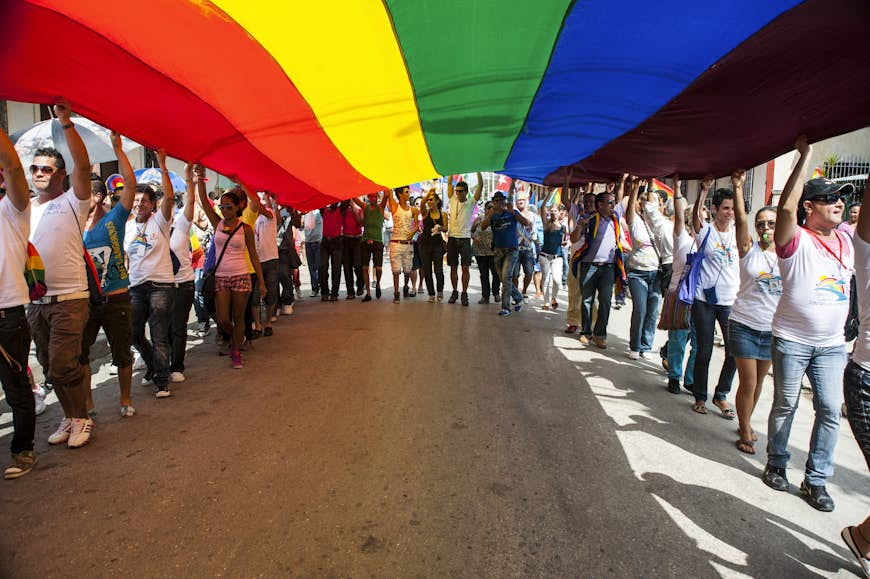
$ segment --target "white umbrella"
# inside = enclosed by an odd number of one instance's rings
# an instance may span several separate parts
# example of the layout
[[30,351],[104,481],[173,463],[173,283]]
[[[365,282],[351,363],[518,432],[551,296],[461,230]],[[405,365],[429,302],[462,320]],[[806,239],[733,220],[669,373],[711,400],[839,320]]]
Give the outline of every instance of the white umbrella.
[[[34,152],[38,149],[44,147],[55,147],[64,158],[68,172],[73,166],[73,162],[59,119],[52,119],[35,124],[27,129],[14,133],[10,138],[14,144],[22,163],[26,167],[32,163]],[[110,130],[83,117],[72,117],[71,121],[76,125],[76,129],[83,141],[88,152],[90,162],[94,164],[117,160],[110,139]],[[121,138],[124,152],[130,152],[141,145],[125,138]]]

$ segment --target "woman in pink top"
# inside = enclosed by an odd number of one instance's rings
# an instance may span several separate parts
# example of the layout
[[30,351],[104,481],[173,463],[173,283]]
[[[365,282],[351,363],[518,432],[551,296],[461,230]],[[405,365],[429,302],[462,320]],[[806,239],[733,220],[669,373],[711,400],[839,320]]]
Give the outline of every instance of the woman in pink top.
[[222,220],[211,204],[206,193],[204,181],[200,180],[198,184],[198,191],[200,202],[215,231],[214,242],[215,259],[221,259],[216,268],[215,283],[215,316],[220,329],[231,337],[230,348],[230,356],[233,368],[239,369],[243,367],[240,348],[244,340],[244,319],[250,293],[252,288],[249,270],[249,262],[253,266],[258,279],[261,299],[265,296],[266,290],[259,258],[257,253],[254,233],[251,227],[242,223],[239,218],[240,212],[240,199],[245,194],[237,187],[221,195],[219,207],[224,218]]

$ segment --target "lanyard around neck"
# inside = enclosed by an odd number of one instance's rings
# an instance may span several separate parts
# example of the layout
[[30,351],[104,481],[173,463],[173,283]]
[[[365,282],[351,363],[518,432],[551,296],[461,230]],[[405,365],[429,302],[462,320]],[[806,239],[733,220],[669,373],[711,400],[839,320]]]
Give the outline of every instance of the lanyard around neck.
[[836,253],[813,231],[803,226],[804,231],[810,233],[822,246],[828,253],[836,259],[844,269],[849,270],[851,269],[842,262],[843,249],[843,243],[842,238],[836,231],[834,232],[837,238],[839,246],[838,254]]

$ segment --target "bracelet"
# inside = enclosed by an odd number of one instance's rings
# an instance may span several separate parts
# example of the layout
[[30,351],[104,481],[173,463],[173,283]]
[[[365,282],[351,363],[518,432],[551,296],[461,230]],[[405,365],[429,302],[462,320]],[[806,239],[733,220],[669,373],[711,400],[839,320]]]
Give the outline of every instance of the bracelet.
[[73,123],[69,123],[61,125],[61,128],[64,130],[69,129],[74,127]]
[[682,195],[675,195],[674,198],[676,200],[682,200],[686,198]]

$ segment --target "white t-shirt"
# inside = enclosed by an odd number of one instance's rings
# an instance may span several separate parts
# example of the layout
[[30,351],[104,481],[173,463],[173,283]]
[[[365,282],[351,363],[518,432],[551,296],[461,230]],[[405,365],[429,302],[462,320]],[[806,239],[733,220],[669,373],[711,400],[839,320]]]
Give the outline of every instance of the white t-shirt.
[[45,281],[47,288],[47,296],[63,295],[86,291],[88,287],[83,256],[83,241],[82,236],[90,205],[90,200],[81,200],[76,197],[74,190],[70,189],[58,197],[45,203],[40,203],[35,200],[31,203],[30,224],[30,240],[39,252],[45,268]]
[[[854,268],[855,258],[851,238],[839,232],[836,251],[842,264],[810,234],[798,227],[795,237],[795,250],[790,256],[778,258],[783,284],[783,292],[773,319],[772,329],[774,336],[810,346],[827,347],[842,345],[845,341],[844,326],[848,314],[851,279]],[[777,248],[778,254],[783,256],[785,249]]]
[[732,305],[736,297],[740,282],[739,257],[736,240],[735,229],[732,222],[727,232],[719,232],[712,223],[706,223],[696,237],[700,246],[705,238],[709,234],[704,250],[705,256],[701,263],[699,280],[696,292],[696,299],[707,302],[703,289],[715,286],[717,297],[717,305],[728,306]]
[[673,252],[672,275],[668,290],[669,293],[677,291],[683,271],[685,267],[688,253],[692,251],[694,244],[694,240],[684,227],[679,236],[673,236]]
[[855,275],[856,279],[859,310],[860,330],[856,341],[852,358],[854,362],[858,364],[865,370],[870,371],[870,244],[863,240],[855,230],[853,237],[855,256]]
[[731,310],[729,319],[740,323],[754,330],[767,332],[771,331],[773,317],[782,294],[782,280],[776,254],[772,251],[763,251],[757,242],[754,242],[750,250],[740,261],[740,288]]
[[632,242],[632,249],[628,263],[628,268],[643,271],[654,271],[658,269],[659,265],[659,261],[657,250],[653,245],[654,241],[650,236],[651,232],[639,215],[635,215],[629,228]]
[[8,198],[4,197],[0,202],[0,271],[2,275],[0,279],[0,309],[10,308],[20,306],[29,302],[29,293],[27,284],[23,275],[27,256],[27,246],[30,229],[30,205],[23,211],[19,211]]
[[279,253],[277,241],[277,221],[274,217],[270,219],[266,215],[260,214],[255,223],[254,230],[257,254],[261,263],[277,259],[279,258]]
[[175,279],[172,269],[172,264],[169,252],[170,245],[169,241],[170,223],[164,219],[162,211],[158,210],[144,223],[140,223],[134,218],[127,222],[125,233],[124,247],[128,256],[130,284],[132,288],[145,282],[166,283],[174,283]]
[[174,277],[176,283],[182,283],[192,281],[196,278],[192,267],[190,237],[191,223],[185,216],[183,211],[179,211],[174,218],[171,230],[170,247],[178,260],[180,265],[178,270]]
[[644,206],[644,213],[647,224],[651,230],[663,264],[668,264],[673,262],[673,223],[660,212],[657,204],[653,203],[646,203]]
[[465,202],[460,202],[458,196],[454,194],[450,201],[449,212],[448,237],[461,238],[471,238],[471,227],[473,211],[476,204],[473,197],[468,195]]

